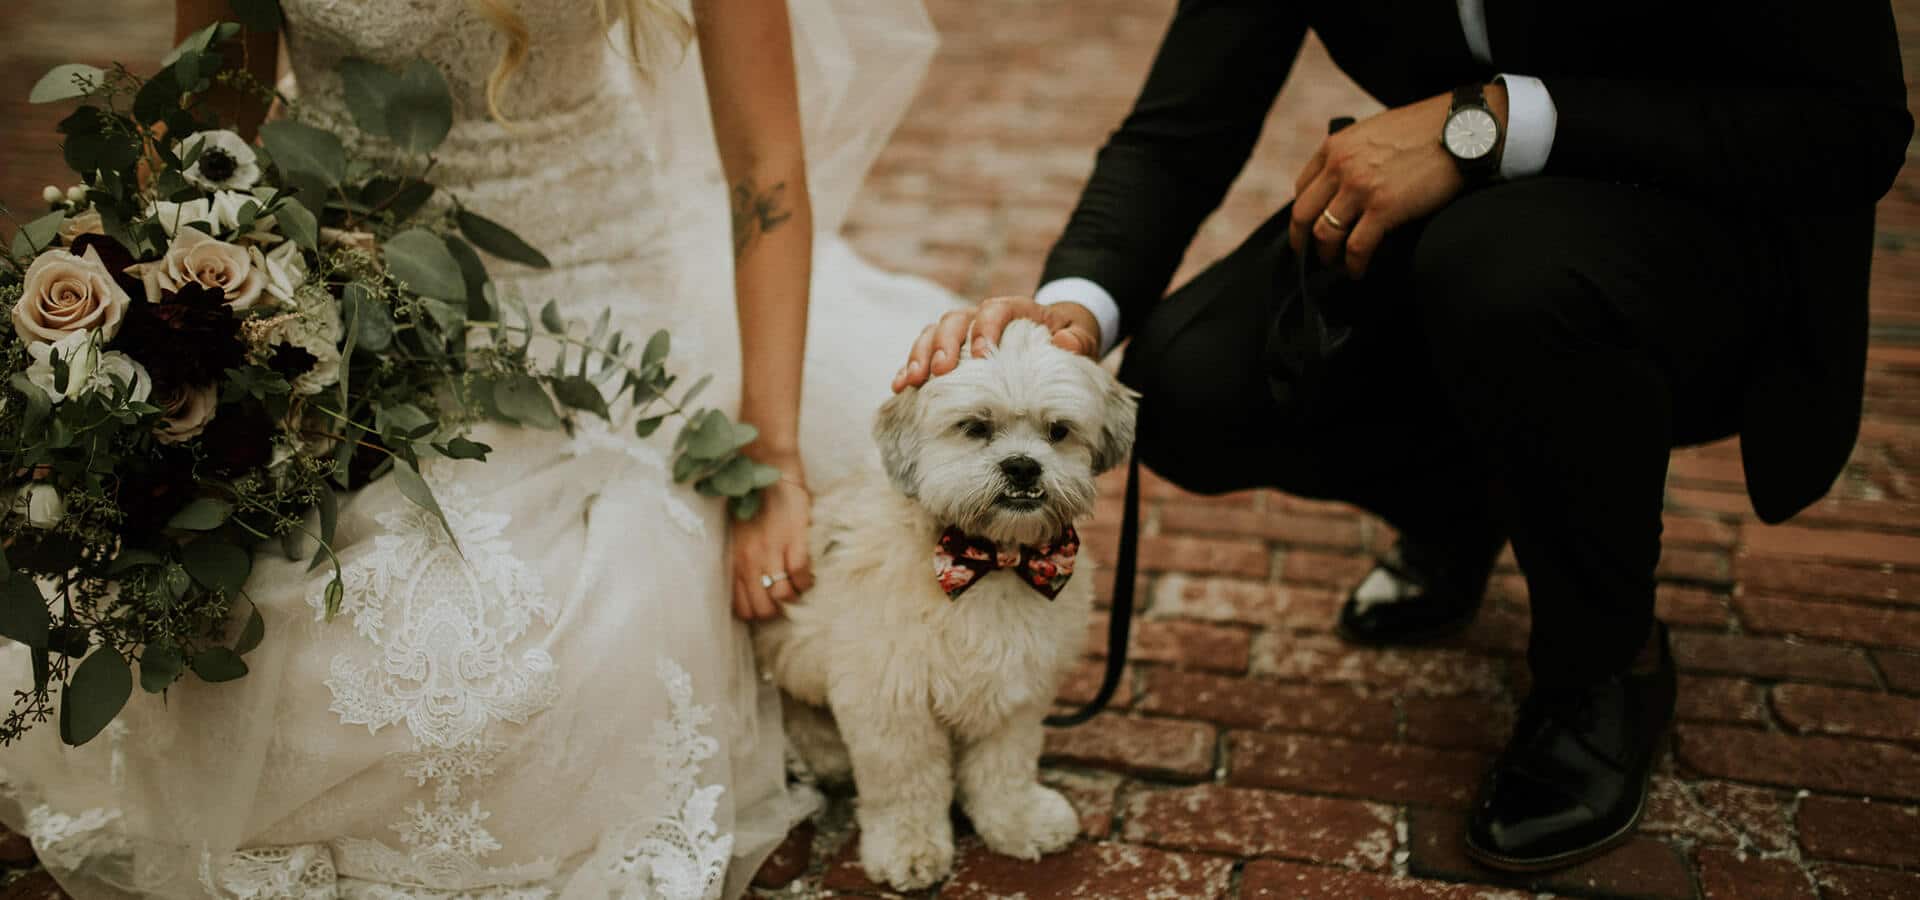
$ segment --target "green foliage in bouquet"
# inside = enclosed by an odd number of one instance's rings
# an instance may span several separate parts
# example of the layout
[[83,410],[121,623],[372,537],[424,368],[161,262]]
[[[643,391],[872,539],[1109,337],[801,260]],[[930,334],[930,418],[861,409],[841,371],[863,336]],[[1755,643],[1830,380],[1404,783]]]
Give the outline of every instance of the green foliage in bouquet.
[[[643,440],[679,416],[671,476],[750,518],[779,472],[741,455],[756,430],[694,403],[707,378],[683,389],[668,368],[668,333],[630,342],[604,310],[592,324],[569,322],[551,301],[537,311],[492,285],[481,257],[545,269],[539,250],[430,183],[435,151],[453,126],[451,98],[440,72],[420,61],[397,71],[354,58],[340,65],[350,112],[376,160],[358,158],[340,135],[301,121],[297,104],[279,97],[291,114],[261,127],[258,147],[200,117],[200,100],[217,85],[272,101],[273,91],[223,67],[222,49],[243,27],[223,22],[188,38],[146,79],[119,67],[56,66],[31,91],[33,102],[79,101],[59,126],[65,158],[83,184],[47,191],[49,213],[19,226],[0,262],[0,398],[0,635],[28,647],[32,671],[0,725],[0,744],[57,715],[60,738],[73,745],[87,742],[116,718],[136,688],[160,694],[185,676],[218,683],[246,675],[246,655],[268,637],[245,589],[258,553],[277,552],[333,571],[318,599],[329,618],[342,600],[341,566],[331,546],[338,518],[337,494],[383,479],[446,523],[421,467],[433,457],[481,465],[491,450],[475,433],[481,423],[570,431],[582,415],[618,423]],[[236,15],[252,29],[278,27],[274,0],[235,0]]]

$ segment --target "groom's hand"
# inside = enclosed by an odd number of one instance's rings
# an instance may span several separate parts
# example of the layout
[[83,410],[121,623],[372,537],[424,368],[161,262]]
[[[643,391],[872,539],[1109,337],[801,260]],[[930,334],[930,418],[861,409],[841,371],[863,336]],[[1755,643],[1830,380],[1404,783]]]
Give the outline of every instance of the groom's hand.
[[[1377,114],[1330,135],[1298,175],[1289,238],[1296,252],[1314,250],[1329,265],[1342,261],[1352,277],[1362,276],[1386,233],[1438,211],[1460,192],[1464,183],[1458,168],[1439,141],[1452,98],[1448,93]],[[1485,98],[1504,128],[1507,117],[1507,96],[1503,85],[1488,84]]]
[[1052,333],[1052,342],[1061,348],[1090,357],[1097,357],[1102,337],[1099,322],[1086,307],[1070,302],[1042,305],[1027,297],[1002,296],[986,300],[977,308],[946,313],[936,324],[926,327],[915,342],[906,363],[896,374],[892,387],[895,392],[924,384],[931,376],[949,373],[958,365],[963,345],[970,344],[973,356],[983,356],[997,343],[1008,324],[1017,319],[1026,319],[1046,325]]

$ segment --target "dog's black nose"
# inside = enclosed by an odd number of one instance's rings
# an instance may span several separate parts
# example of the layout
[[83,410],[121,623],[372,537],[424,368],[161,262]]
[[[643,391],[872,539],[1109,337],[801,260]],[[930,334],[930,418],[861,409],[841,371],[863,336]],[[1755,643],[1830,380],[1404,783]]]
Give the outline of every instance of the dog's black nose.
[[1030,487],[1037,483],[1042,471],[1041,463],[1026,455],[1017,455],[1001,460],[1000,467],[1012,486],[1019,488]]

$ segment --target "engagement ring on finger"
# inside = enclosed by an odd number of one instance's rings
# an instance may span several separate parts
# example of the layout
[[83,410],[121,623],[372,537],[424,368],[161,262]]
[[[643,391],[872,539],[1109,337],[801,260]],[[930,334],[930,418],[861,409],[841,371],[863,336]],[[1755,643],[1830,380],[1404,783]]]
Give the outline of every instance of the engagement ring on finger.
[[779,582],[788,580],[789,576],[788,573],[782,572],[770,574],[763,574],[760,581],[764,589],[771,589],[774,584]]
[[1344,230],[1346,225],[1328,209],[1322,212],[1320,218],[1326,222],[1331,227],[1336,230]]

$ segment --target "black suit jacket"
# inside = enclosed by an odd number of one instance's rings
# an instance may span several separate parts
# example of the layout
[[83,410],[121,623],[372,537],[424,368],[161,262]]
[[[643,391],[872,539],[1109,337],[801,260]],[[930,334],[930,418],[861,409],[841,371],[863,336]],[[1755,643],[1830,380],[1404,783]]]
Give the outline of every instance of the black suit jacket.
[[[1757,361],[1742,421],[1745,466],[1755,510],[1767,521],[1782,521],[1822,496],[1844,465],[1857,435],[1864,373],[1873,209],[1903,164],[1912,129],[1891,9],[1877,0],[1755,0],[1751,2],[1486,0],[1489,42],[1498,70],[1542,78],[1555,103],[1559,123],[1545,174],[1638,183],[1741,209],[1770,226],[1759,230],[1789,275],[1784,308],[1767,311],[1753,337]],[[1274,0],[1182,0],[1133,111],[1099,153],[1096,168],[1061,239],[1050,253],[1042,280],[1084,276],[1108,289],[1121,307],[1124,338],[1163,295],[1199,224],[1214,210],[1243,166],[1310,26],[1337,64],[1365,90],[1387,106],[1401,106],[1497,74],[1470,55],[1453,3],[1442,0],[1355,0],[1310,4]]]

